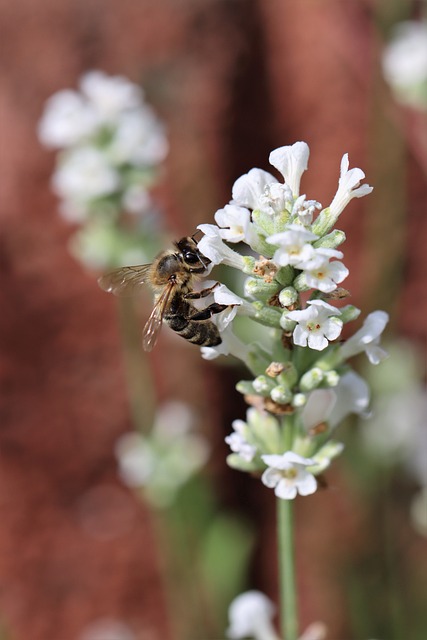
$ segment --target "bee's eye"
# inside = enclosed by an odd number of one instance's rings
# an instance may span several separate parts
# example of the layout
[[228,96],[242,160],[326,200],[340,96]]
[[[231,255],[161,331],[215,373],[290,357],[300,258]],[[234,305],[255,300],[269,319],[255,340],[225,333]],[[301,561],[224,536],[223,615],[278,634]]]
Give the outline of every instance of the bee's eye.
[[199,262],[199,258],[197,254],[195,252],[189,251],[185,251],[184,254],[184,258],[187,263],[192,264]]

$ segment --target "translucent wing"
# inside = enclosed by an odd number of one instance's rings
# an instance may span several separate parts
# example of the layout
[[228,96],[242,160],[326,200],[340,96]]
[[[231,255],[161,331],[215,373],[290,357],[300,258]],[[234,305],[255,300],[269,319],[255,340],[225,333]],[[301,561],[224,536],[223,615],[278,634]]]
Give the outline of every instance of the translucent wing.
[[106,274],[98,279],[99,286],[105,291],[110,292],[118,296],[134,295],[137,291],[147,280],[151,265],[146,263],[145,265],[131,266],[123,267]]
[[150,351],[154,348],[162,326],[163,317],[173,290],[175,286],[173,282],[170,282],[164,289],[156,302],[152,311],[143,329],[143,347],[145,351]]

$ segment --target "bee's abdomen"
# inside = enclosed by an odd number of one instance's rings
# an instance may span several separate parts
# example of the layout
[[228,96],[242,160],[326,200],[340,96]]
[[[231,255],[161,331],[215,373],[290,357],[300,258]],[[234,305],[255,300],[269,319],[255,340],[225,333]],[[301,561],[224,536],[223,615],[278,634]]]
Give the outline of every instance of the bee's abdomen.
[[165,318],[168,324],[176,333],[190,342],[202,346],[217,346],[222,342],[218,328],[212,321],[205,321],[201,322],[189,320],[182,316],[176,315]]

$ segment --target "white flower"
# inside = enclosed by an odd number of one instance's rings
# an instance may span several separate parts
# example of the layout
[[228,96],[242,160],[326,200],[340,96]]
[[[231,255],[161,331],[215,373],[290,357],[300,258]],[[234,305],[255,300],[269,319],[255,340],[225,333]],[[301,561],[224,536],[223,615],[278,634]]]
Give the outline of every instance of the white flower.
[[260,197],[258,207],[260,210],[273,216],[286,210],[289,211],[293,205],[293,198],[291,190],[288,185],[275,182],[265,186],[264,192]]
[[309,458],[305,458],[292,451],[288,451],[281,455],[265,455],[261,456],[263,460],[268,467],[264,472],[261,479],[264,485],[270,488],[274,488],[276,496],[282,499],[294,499],[298,493],[303,496],[313,494],[317,488],[317,482],[314,476],[305,469],[315,464],[314,460]]
[[221,333],[222,342],[218,346],[212,347],[201,347],[201,354],[204,359],[211,360],[216,358],[221,355],[232,355],[239,359],[246,364],[250,351],[250,347],[242,342],[233,332],[229,324]]
[[109,76],[101,71],[94,70],[86,73],[81,77],[80,86],[82,92],[88,99],[102,121],[109,122],[114,122],[121,112],[138,107],[143,103],[143,93],[140,87],[122,76]]
[[279,266],[293,265],[298,268],[304,268],[304,265],[315,255],[315,250],[311,243],[319,237],[299,225],[293,224],[287,226],[286,231],[274,234],[266,238],[267,243],[280,247],[275,252],[273,258],[274,262]]
[[296,199],[292,208],[292,216],[298,216],[299,221],[304,225],[311,225],[313,219],[313,215],[316,209],[321,211],[322,205],[318,201],[312,200],[306,200],[306,195],[301,195]]
[[98,119],[96,114],[92,107],[76,92],[71,90],[64,90],[56,93],[47,100],[42,117],[38,126],[38,134],[42,143],[49,147],[56,148],[68,147],[81,142],[93,134],[98,125]]
[[328,422],[331,430],[339,425],[345,417],[352,413],[365,416],[370,400],[370,394],[368,385],[362,377],[352,371],[348,371],[340,377],[338,384],[332,389],[316,389],[310,393],[306,403],[302,410],[301,417],[304,429],[308,432],[317,425],[323,422]]
[[120,164],[124,163],[133,164],[137,166],[147,166],[160,163],[167,156],[168,144],[163,125],[151,109],[145,105],[141,108],[123,112],[117,120],[117,124],[110,143],[106,151],[113,162]]
[[140,184],[133,184],[124,191],[123,198],[123,206],[127,212],[138,215],[147,212],[152,204],[152,202],[149,193],[145,187]]
[[313,257],[307,262],[305,262],[303,267],[307,285],[310,287],[318,289],[323,292],[328,293],[336,289],[338,283],[340,283],[348,276],[349,271],[341,261],[337,260],[330,262],[330,258],[343,258],[342,252],[333,249],[323,248],[318,248],[313,251]]
[[115,451],[119,466],[119,475],[125,484],[134,488],[144,487],[146,495],[157,506],[165,506],[171,503],[177,491],[193,474],[197,472],[206,461],[209,454],[209,445],[202,436],[191,433],[191,423],[193,419],[193,415],[186,405],[178,402],[170,402],[163,406],[157,413],[151,434],[147,436],[142,436],[137,433],[128,433],[120,437],[116,444]]
[[413,86],[427,82],[427,23],[419,21],[407,21],[397,24],[391,40],[384,50],[382,62],[384,76],[386,80],[398,93],[399,98],[405,102],[405,92]]
[[202,224],[197,227],[199,229],[205,234],[202,239],[198,242],[198,248],[202,254],[206,256],[214,265],[225,264],[240,270],[244,269],[245,263],[244,258],[239,254],[231,249],[223,242],[220,229],[214,225],[206,224]]
[[234,203],[255,210],[259,208],[259,202],[260,198],[264,193],[266,186],[279,182],[269,173],[260,169],[254,168],[236,180],[232,189],[232,195]]
[[88,147],[78,147],[68,152],[64,157],[60,165],[53,175],[52,180],[53,187],[57,194],[66,200],[84,201],[113,193],[120,187],[120,175],[110,166],[104,154],[96,148],[87,146]]
[[309,156],[309,146],[304,142],[297,142],[290,146],[283,146],[271,152],[269,158],[270,164],[277,168],[284,177],[286,183],[291,190],[293,197],[297,198],[299,195],[300,182],[303,172],[307,169]]
[[215,220],[218,226],[221,227],[220,232],[221,237],[229,242],[239,242],[243,241],[249,244],[250,240],[249,234],[251,225],[250,218],[250,213],[248,209],[232,204],[228,204],[223,209],[219,209],[215,214]]
[[118,620],[107,618],[101,618],[91,623],[83,629],[77,640],[136,640],[136,636],[127,624]]
[[241,594],[233,600],[229,608],[229,626],[226,633],[228,638],[235,640],[251,637],[255,640],[279,640],[275,632],[272,623],[275,613],[275,608],[271,600],[260,591],[253,590]]
[[211,319],[217,326],[221,333],[231,323],[238,312],[247,315],[252,315],[255,313],[252,305],[229,289],[226,285],[209,281],[205,281],[206,288],[213,285],[212,292],[209,296],[200,300],[197,306],[199,308],[205,307],[214,302],[221,305],[227,305],[226,309],[218,314],[214,314]]
[[230,449],[246,461],[251,462],[254,458],[258,449],[246,440],[247,424],[242,420],[238,419],[233,421],[232,426],[234,431],[230,435],[226,436],[225,441],[230,447]]
[[342,358],[347,359],[364,351],[372,364],[378,364],[387,357],[387,352],[382,349],[379,345],[380,337],[384,329],[388,322],[389,317],[387,313],[383,311],[375,311],[367,316],[361,329],[348,339],[340,348]]
[[311,349],[318,350],[324,350],[328,345],[328,340],[335,340],[340,334],[342,329],[343,323],[340,319],[335,316],[340,316],[340,310],[321,300],[313,300],[306,303],[310,306],[303,310],[289,312],[286,317],[298,323],[295,328],[293,334],[293,340],[295,344],[304,347],[308,345]]
[[348,154],[344,154],[341,161],[340,176],[338,185],[338,189],[329,207],[331,216],[335,221],[350,201],[355,197],[359,198],[372,192],[373,188],[367,184],[360,185],[361,180],[366,177],[364,173],[360,168],[354,168],[349,171],[349,165]]

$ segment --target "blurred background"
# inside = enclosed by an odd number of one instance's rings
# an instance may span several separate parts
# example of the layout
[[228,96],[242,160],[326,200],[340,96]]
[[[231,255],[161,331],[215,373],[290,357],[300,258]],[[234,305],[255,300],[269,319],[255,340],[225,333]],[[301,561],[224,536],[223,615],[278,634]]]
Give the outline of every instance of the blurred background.
[[[380,308],[392,314],[388,337],[391,357],[373,381],[383,419],[378,439],[375,425],[350,424],[339,433],[348,448],[327,476],[327,488],[297,503],[297,561],[302,629],[315,619],[326,622],[329,640],[378,637],[384,640],[421,640],[427,626],[425,595],[427,588],[427,500],[420,490],[427,485],[426,401],[425,390],[427,178],[427,131],[425,103],[404,102],[384,79],[382,59],[397,22],[421,19],[427,8],[421,0],[61,0],[1,0],[2,28],[1,131],[0,350],[0,636],[1,640],[212,640],[224,637],[226,605],[241,589],[258,587],[274,599],[277,595],[273,496],[254,479],[227,468],[225,439],[233,419],[245,417],[243,402],[233,385],[246,374],[236,366],[201,360],[199,350],[165,330],[149,358],[139,352],[139,330],[151,310],[149,297],[142,303],[137,328],[134,322],[127,334],[137,335],[135,351],[121,337],[123,314],[115,300],[97,287],[98,271],[86,267],[69,253],[69,241],[76,227],[58,214],[58,199],[49,187],[56,156],[39,142],[37,128],[47,99],[60,89],[75,88],[81,75],[94,68],[144,86],[146,98],[165,125],[170,147],[153,191],[165,239],[191,235],[199,223],[212,223],[214,212],[230,200],[233,181],[253,167],[267,169],[270,150],[303,139],[311,148],[309,168],[303,179],[303,192],[326,205],[335,194],[341,157],[348,151],[351,167],[362,167],[375,191],[370,197],[352,201],[338,224],[348,236],[343,248],[350,275],[345,284],[363,315]],[[180,515],[170,516],[129,487],[118,474],[115,451],[118,438],[135,427],[135,401],[148,416],[167,401],[184,403],[211,451],[201,478],[189,488]],[[173,623],[173,583],[183,571],[167,560],[171,545],[165,533],[191,520],[185,509],[200,515],[193,537],[204,537],[204,567],[222,566],[213,589],[207,587],[205,621],[185,631],[175,629],[198,608],[198,564],[191,555],[180,557],[194,594],[187,590]],[[415,431],[418,445],[406,447]],[[212,531],[211,520],[221,523]]]

